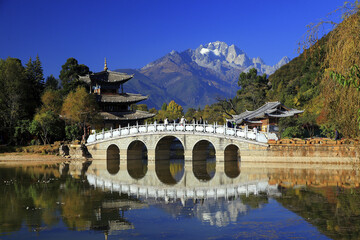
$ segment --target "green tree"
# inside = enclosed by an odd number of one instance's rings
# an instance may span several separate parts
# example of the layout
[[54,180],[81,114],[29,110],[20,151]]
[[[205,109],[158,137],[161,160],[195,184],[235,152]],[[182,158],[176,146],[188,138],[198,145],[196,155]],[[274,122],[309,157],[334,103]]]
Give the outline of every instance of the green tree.
[[25,98],[26,96],[26,100],[24,103],[28,118],[32,118],[36,110],[36,108],[40,106],[41,100],[41,95],[43,91],[44,87],[44,81],[43,72],[39,56],[37,56],[35,61],[34,61],[30,58],[25,68],[25,72],[27,80],[27,84],[23,86],[26,87],[27,92],[26,93]]
[[252,67],[248,73],[243,72],[240,74],[238,84],[241,88],[237,93],[237,98],[241,101],[237,101],[241,104],[242,111],[247,110],[253,110],[258,108],[265,103],[265,99],[268,88],[268,80],[266,74],[259,76],[256,69]]
[[89,69],[86,65],[82,64],[78,64],[78,61],[74,58],[69,58],[63,66],[62,64],[62,68],[60,72],[59,78],[60,78],[64,93],[64,95],[68,94],[70,91],[74,91],[79,86],[85,86],[85,83],[79,81],[79,76],[83,76],[89,73]]
[[44,112],[51,111],[55,114],[60,116],[63,101],[62,100],[62,96],[59,90],[55,90],[49,89],[45,91],[41,98],[42,102],[42,107],[40,108],[40,112]]
[[84,133],[84,139],[86,135],[86,125],[88,124],[95,123],[98,119],[98,106],[95,99],[95,96],[88,93],[84,87],[78,86],[75,92],[70,92],[64,101],[61,112],[65,119],[71,121],[69,122],[75,123],[84,128]]
[[44,144],[50,144],[52,139],[57,138],[57,137],[62,135],[62,132],[64,128],[63,122],[60,120],[58,115],[51,111],[47,111],[45,112],[40,112],[35,115],[29,129],[31,134],[33,134],[39,136]]
[[168,104],[166,111],[166,114],[169,119],[173,119],[180,118],[183,116],[183,110],[182,106],[178,104],[173,100]]
[[166,111],[168,105],[166,104],[168,103],[163,103],[162,108],[161,106],[161,110]]
[[26,145],[30,140],[32,136],[29,130],[29,129],[31,122],[31,121],[27,119],[25,120],[19,120],[16,126],[15,127],[14,137],[14,141],[16,145]]
[[28,94],[27,84],[26,86],[27,81],[24,69],[19,59],[12,58],[8,58],[5,60],[0,60],[0,84],[2,88],[2,91],[0,91],[0,133],[5,141],[9,142],[13,140],[14,128],[15,124],[20,120],[25,118],[25,108],[24,104],[26,101],[26,94]]
[[45,90],[57,90],[58,88],[58,81],[52,74],[46,78],[46,81],[44,86],[45,88]]

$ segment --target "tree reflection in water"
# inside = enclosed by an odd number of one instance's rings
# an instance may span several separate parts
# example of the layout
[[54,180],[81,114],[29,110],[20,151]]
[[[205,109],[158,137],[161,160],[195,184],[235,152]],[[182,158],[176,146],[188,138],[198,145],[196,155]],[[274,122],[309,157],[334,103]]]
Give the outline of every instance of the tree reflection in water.
[[196,178],[202,181],[207,181],[211,180],[214,176],[216,171],[216,160],[215,149],[213,145],[213,144],[208,141],[204,140],[200,141],[194,146],[193,151],[193,155],[192,159],[193,163],[193,172]]
[[127,169],[129,174],[132,178],[137,179],[137,180],[142,178],[146,175],[148,168],[148,164],[147,149],[144,143],[140,141],[133,141],[128,148],[127,153]]
[[225,148],[224,157],[224,170],[226,175],[230,178],[235,178],[239,176],[240,174],[240,155],[239,151],[240,151],[238,147],[234,145],[230,145]]
[[[149,209],[149,205],[156,206],[176,219],[177,227],[181,228],[182,224],[189,218],[197,218],[203,223],[207,223],[221,227],[229,226],[230,223],[239,223],[239,218],[244,215],[251,214],[251,209],[264,207],[275,200],[316,227],[324,234],[333,239],[360,239],[360,191],[358,187],[359,177],[351,171],[335,170],[324,172],[312,170],[304,170],[284,169],[268,171],[269,182],[274,181],[279,183],[282,196],[268,196],[263,194],[216,199],[190,199],[183,203],[177,198],[166,203],[161,199],[151,199],[141,200],[127,195],[102,189],[95,189],[89,185],[83,174],[87,164],[79,164],[78,172],[74,172],[74,167],[69,167],[65,164],[59,172],[59,165],[43,165],[27,167],[0,167],[0,216],[0,234],[2,239],[7,234],[23,231],[24,227],[28,229],[29,233],[54,230],[54,234],[61,227],[63,222],[68,230],[81,231],[96,230],[110,235],[122,230],[134,229],[133,222],[138,218],[127,218],[127,211],[134,209]],[[177,173],[183,171],[173,165],[169,164],[168,170],[175,178]],[[242,173],[254,171],[242,169]],[[74,174],[75,178],[65,173]],[[261,169],[261,173],[266,170]]]
[[169,185],[173,185],[179,182],[182,178],[184,174],[184,148],[180,140],[174,137],[168,136],[170,137],[165,137],[159,141],[156,147],[155,156],[155,168],[156,174],[160,181],[164,183]]

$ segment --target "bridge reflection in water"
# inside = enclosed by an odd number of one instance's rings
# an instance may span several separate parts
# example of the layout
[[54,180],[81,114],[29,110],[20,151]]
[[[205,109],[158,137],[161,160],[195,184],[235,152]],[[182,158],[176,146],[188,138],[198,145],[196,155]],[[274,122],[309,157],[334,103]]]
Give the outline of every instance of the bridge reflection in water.
[[[217,167],[223,168],[227,177],[232,178],[238,177],[240,173],[240,152],[238,146],[230,144],[225,149],[223,153],[224,157],[223,161],[217,163],[217,154],[214,146],[209,140],[199,140],[194,146],[191,152],[192,159],[185,160],[185,152],[183,143],[177,138],[173,136],[165,136],[158,141],[155,150],[155,161],[151,161],[155,166],[155,171],[158,178],[163,184],[173,185],[177,183],[183,178],[185,165],[192,167],[192,171],[195,177],[201,181],[210,181],[215,175]],[[128,172],[131,177],[138,180],[145,177],[148,169],[148,151],[146,146],[141,140],[133,140],[128,146],[126,152],[126,159],[120,159],[121,154],[120,152],[125,150],[120,150],[117,145],[112,144],[107,147],[106,154],[106,167],[109,174],[114,175],[118,173],[120,169],[120,162],[125,163]]]

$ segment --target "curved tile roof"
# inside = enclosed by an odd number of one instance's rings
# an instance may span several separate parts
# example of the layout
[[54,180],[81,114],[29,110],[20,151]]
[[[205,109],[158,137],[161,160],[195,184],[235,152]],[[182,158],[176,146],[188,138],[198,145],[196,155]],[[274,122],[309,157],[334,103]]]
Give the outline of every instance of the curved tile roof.
[[86,75],[87,76],[79,76],[79,80],[83,81],[89,84],[92,82],[99,82],[118,83],[124,83],[131,79],[135,75],[131,75],[124,73],[116,72],[105,70],[107,71],[103,71]]
[[110,95],[110,94],[97,95],[96,97],[99,102],[108,103],[134,103],[142,101],[148,99],[148,96],[143,96],[139,94],[123,93],[125,94],[114,94]]
[[100,113],[104,120],[138,120],[150,118],[156,115],[154,114],[143,111],[138,110],[135,112],[102,112]]
[[238,124],[242,123],[244,121],[249,121],[254,119],[258,119],[268,117],[288,117],[305,112],[302,110],[292,109],[287,107],[283,105],[279,102],[278,101],[276,102],[268,102],[259,108],[253,111],[246,111],[238,115],[233,115],[233,121]]

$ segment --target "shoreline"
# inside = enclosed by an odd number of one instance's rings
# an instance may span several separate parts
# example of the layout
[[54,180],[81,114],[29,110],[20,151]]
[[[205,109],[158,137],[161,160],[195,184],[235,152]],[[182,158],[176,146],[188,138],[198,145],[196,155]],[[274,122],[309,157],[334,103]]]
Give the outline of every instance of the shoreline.
[[67,161],[72,159],[63,158],[63,157],[55,155],[47,154],[27,153],[20,152],[17,152],[13,153],[1,153],[0,156],[0,164],[12,164],[17,163],[15,164],[26,163],[33,163],[31,164],[38,163],[44,164],[51,163],[59,163]]

